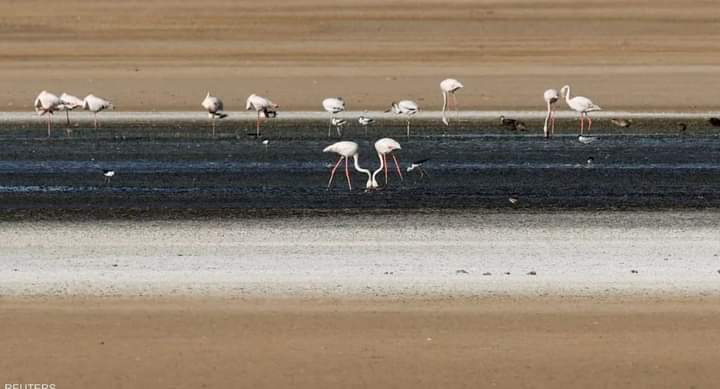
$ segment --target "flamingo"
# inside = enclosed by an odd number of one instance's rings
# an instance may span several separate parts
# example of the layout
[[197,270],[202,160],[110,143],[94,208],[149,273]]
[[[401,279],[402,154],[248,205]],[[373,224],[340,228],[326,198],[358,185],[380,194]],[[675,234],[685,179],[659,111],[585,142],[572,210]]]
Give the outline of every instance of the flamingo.
[[354,168],[358,171],[368,175],[368,180],[366,184],[366,189],[375,189],[378,185],[370,171],[359,166],[358,160],[359,156],[358,149],[359,147],[357,143],[349,141],[340,141],[326,147],[322,152],[331,152],[339,154],[340,157],[332,170],[328,185],[328,190],[331,187],[336,170],[342,161],[345,160],[345,170],[349,188],[352,191],[350,172],[349,174],[349,166],[348,162],[351,157],[354,159]]
[[51,135],[51,130],[52,116],[54,112],[62,109],[62,100],[55,95],[44,90],[36,97],[34,103],[34,107],[37,113],[41,116],[47,114],[48,136],[49,138]]
[[71,125],[70,124],[69,116],[69,112],[77,108],[82,107],[84,101],[75,96],[66,93],[62,93],[60,97],[62,103],[63,109],[66,113],[67,126]]
[[260,136],[260,121],[261,113],[264,118],[271,118],[276,117],[277,113],[275,109],[279,108],[279,106],[268,99],[254,94],[251,94],[246,101],[246,110],[254,110],[257,112],[256,131],[256,136]]
[[114,109],[113,104],[109,101],[91,94],[84,98],[83,103],[83,109],[88,110],[94,113],[94,128],[97,129],[98,127],[97,117],[97,113],[106,109]]
[[[544,93],[544,99],[546,103],[547,107],[547,115],[545,119],[544,126],[544,134],[545,138],[549,138],[550,136],[554,135],[555,117],[554,113],[555,109],[555,104],[559,99],[559,95],[556,89],[547,89]],[[550,131],[548,131],[548,122],[550,122]]]
[[449,78],[444,80],[440,83],[440,87],[442,91],[443,97],[442,120],[445,125],[448,126],[449,122],[445,114],[448,104],[448,94],[452,95],[453,104],[455,108],[456,114],[456,119],[458,118],[459,112],[455,95],[455,92],[464,87],[462,83],[455,79]]
[[391,107],[384,112],[392,112],[399,115],[407,115],[407,136],[409,139],[410,133],[410,117],[416,114],[419,110],[418,106],[414,101],[408,100],[402,100],[398,102],[392,102]]
[[400,144],[392,138],[383,138],[375,142],[374,146],[380,161],[380,168],[375,171],[373,175],[373,180],[375,179],[375,175],[384,170],[385,182],[386,186],[388,182],[387,155],[389,154],[393,156],[398,175],[402,181],[403,178],[398,160],[393,152],[396,150],[401,150]]
[[375,121],[374,119],[368,116],[366,116],[367,112],[365,110],[365,114],[360,116],[358,119],[358,123],[362,125],[364,127],[365,131],[365,135],[367,135],[368,131],[368,126],[374,123]]
[[[331,115],[331,122],[328,128],[328,137],[332,136],[331,135],[331,128],[335,121],[336,120],[335,115],[345,110],[345,103],[342,97],[329,97],[322,101],[323,108]],[[338,135],[341,136],[341,135],[338,128]]]
[[211,120],[212,124],[212,130],[213,138],[215,135],[215,130],[216,126],[215,122],[216,118],[222,119],[229,116],[223,112],[223,103],[221,99],[215,96],[211,96],[208,91],[206,96],[200,105],[208,111],[208,116]]
[[594,103],[586,97],[578,96],[570,98],[570,85],[566,85],[561,88],[560,94],[565,96],[566,102],[568,106],[580,114],[580,122],[581,120],[580,132],[581,136],[584,131],[584,118],[588,118],[588,132],[591,129],[592,121],[588,115],[588,112],[597,111],[601,110],[602,108]]

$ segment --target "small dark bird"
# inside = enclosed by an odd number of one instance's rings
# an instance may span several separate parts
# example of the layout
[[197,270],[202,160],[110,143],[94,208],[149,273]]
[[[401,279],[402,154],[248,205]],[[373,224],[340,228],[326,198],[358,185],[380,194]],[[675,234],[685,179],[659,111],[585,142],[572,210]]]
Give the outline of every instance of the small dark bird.
[[338,136],[342,136],[342,127],[343,127],[347,124],[347,120],[343,119],[333,118],[331,120],[331,124],[335,126],[338,134]]
[[685,123],[682,122],[677,124],[677,129],[678,127],[679,132],[683,133],[687,130],[688,126],[686,123]]
[[103,170],[104,182],[107,184],[109,184],[112,177],[114,177],[115,173],[115,171],[113,170]]
[[408,173],[414,170],[418,170],[420,174],[420,178],[427,176],[429,177],[429,175],[422,167],[425,162],[429,161],[429,158],[419,160],[412,162],[410,166],[406,169]]
[[631,126],[633,120],[629,119],[613,118],[612,120],[611,118],[611,123],[616,126],[622,128],[627,128]]
[[719,127],[720,125],[720,118],[712,117],[707,121],[713,126]]
[[509,127],[513,130],[518,131],[526,131],[527,129],[525,123],[519,120],[515,119],[507,118],[503,115],[501,116],[500,117],[500,121],[501,125],[508,127]]

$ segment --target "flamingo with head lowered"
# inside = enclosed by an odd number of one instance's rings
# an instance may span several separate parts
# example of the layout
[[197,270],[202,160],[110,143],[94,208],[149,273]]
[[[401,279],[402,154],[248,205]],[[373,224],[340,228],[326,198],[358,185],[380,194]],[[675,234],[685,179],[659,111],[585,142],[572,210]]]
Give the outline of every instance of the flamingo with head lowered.
[[332,152],[340,155],[339,159],[332,170],[328,185],[328,190],[332,186],[333,178],[338,167],[343,160],[345,161],[345,171],[349,189],[352,190],[351,179],[349,168],[349,158],[353,158],[354,162],[354,166],[356,170],[365,174],[368,176],[368,180],[366,184],[366,189],[375,189],[378,185],[370,171],[359,166],[359,162],[358,161],[359,155],[358,151],[359,147],[357,143],[349,141],[341,141],[328,146],[322,152]]
[[43,90],[36,98],[34,102],[34,107],[37,113],[42,116],[47,114],[47,121],[48,137],[51,137],[51,132],[52,116],[54,112],[63,109],[63,105],[62,100],[53,94]]
[[373,174],[373,180],[375,180],[375,176],[382,171],[384,171],[385,181],[385,185],[387,185],[388,181],[387,154],[392,155],[397,171],[398,175],[402,181],[403,178],[399,163],[394,151],[401,150],[400,144],[392,138],[383,138],[375,142],[374,146],[378,154],[378,157],[380,161],[380,166]]
[[392,102],[390,108],[384,112],[392,112],[399,115],[405,115],[407,118],[407,137],[410,138],[410,117],[415,115],[419,109],[418,105],[414,101],[408,100],[402,100],[398,102]]
[[[345,110],[345,102],[342,97],[331,97],[323,100],[322,103],[323,107],[331,116],[331,121],[328,128],[328,137],[332,136],[331,135],[331,128],[335,123],[336,119],[335,115]],[[337,129],[339,137],[341,134],[339,127]]]
[[[545,138],[549,138],[550,136],[554,135],[555,119],[555,104],[559,99],[559,95],[556,89],[549,89],[544,92],[544,99],[546,103],[547,107],[547,113],[544,124],[544,134]],[[550,121],[550,130],[548,130],[548,125]]]
[[229,116],[223,112],[224,105],[221,99],[215,96],[211,96],[209,92],[207,92],[206,96],[200,105],[208,111],[208,115],[211,120],[212,124],[212,132],[213,138],[215,135],[215,130],[216,126],[215,122],[216,118],[222,119]]
[[445,114],[446,110],[448,107],[448,95],[451,95],[452,97],[454,108],[456,112],[456,120],[459,114],[456,97],[454,93],[464,87],[462,83],[455,79],[449,78],[444,80],[440,84],[443,96],[442,121],[447,126],[450,124]]
[[602,108],[594,103],[588,98],[581,96],[570,98],[570,85],[566,85],[561,88],[560,94],[564,96],[568,106],[580,114],[580,120],[581,124],[580,129],[580,135],[584,134],[584,119],[588,118],[588,132],[591,129],[592,121],[588,114],[588,112],[603,110]]
[[60,97],[62,103],[62,108],[66,113],[66,121],[68,127],[70,124],[69,115],[69,111],[75,110],[75,109],[83,106],[83,100],[75,96],[66,93],[62,93]]
[[83,109],[93,112],[94,116],[94,128],[97,129],[98,128],[97,113],[106,109],[114,109],[114,105],[109,101],[105,99],[90,94],[84,98],[83,103]]
[[256,131],[256,136],[260,136],[260,119],[261,115],[265,118],[273,118],[277,116],[276,110],[280,106],[268,99],[264,97],[252,94],[246,99],[246,110],[254,110],[257,112]]

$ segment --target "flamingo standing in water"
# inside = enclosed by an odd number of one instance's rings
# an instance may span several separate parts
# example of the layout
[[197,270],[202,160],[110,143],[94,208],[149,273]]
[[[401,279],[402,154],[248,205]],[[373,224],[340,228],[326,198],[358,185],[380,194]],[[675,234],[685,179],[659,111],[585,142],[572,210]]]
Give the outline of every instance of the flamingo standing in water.
[[449,125],[449,121],[445,115],[445,112],[448,107],[448,95],[449,93],[452,97],[454,108],[456,112],[456,119],[458,118],[459,114],[455,92],[464,87],[462,83],[455,79],[449,78],[444,80],[440,83],[440,87],[442,91],[443,98],[442,119],[443,123],[447,126]]
[[228,116],[228,115],[222,112],[224,108],[222,100],[217,97],[213,96],[212,97],[208,91],[206,96],[200,105],[208,111],[208,115],[211,120],[212,124],[212,132],[213,138],[215,135],[215,130],[216,126],[215,122],[216,118],[222,119]]
[[[544,134],[545,138],[549,138],[550,136],[554,135],[555,119],[555,104],[559,99],[559,95],[556,89],[549,89],[544,92],[544,99],[546,103],[547,107],[547,115],[545,119],[544,126]],[[550,121],[550,131],[548,131],[548,125]]]
[[350,173],[349,170],[349,158],[354,158],[354,168],[358,171],[368,175],[368,180],[366,184],[366,189],[375,189],[378,185],[370,171],[359,166],[358,160],[359,156],[358,149],[359,147],[357,143],[349,141],[341,141],[328,146],[322,152],[332,152],[340,155],[339,159],[331,171],[331,175],[328,184],[328,190],[332,185],[333,179],[336,171],[341,162],[345,159],[345,171],[349,189],[352,190]]
[[44,90],[36,97],[34,103],[34,107],[37,113],[41,116],[47,114],[48,137],[51,137],[51,132],[52,116],[54,112],[62,109],[62,100],[55,95]]
[[61,101],[62,101],[63,109],[66,113],[66,122],[67,126],[70,126],[69,112],[77,108],[82,107],[83,103],[83,100],[75,96],[66,93],[62,93],[60,97]]
[[260,136],[260,121],[261,113],[264,118],[273,118],[277,116],[277,113],[275,109],[279,108],[279,106],[268,99],[254,94],[251,94],[246,101],[246,110],[254,110],[257,112],[256,131],[256,136]]
[[[331,97],[323,100],[322,103],[323,108],[331,115],[331,121],[328,128],[328,137],[332,136],[331,135],[331,128],[336,120],[335,115],[345,110],[345,103],[342,97]],[[337,130],[340,137],[341,135],[340,130],[338,126]]]
[[418,105],[414,101],[408,100],[402,100],[398,102],[392,102],[391,107],[384,112],[392,112],[399,115],[407,115],[407,137],[410,138],[410,117],[416,114],[419,110]]
[[114,109],[114,105],[109,101],[105,99],[90,94],[84,98],[83,103],[83,109],[93,112],[94,116],[94,128],[97,129],[98,128],[97,113],[102,111],[106,109]]
[[564,96],[568,106],[580,114],[580,120],[581,124],[580,129],[580,135],[583,135],[584,131],[584,119],[588,118],[588,132],[590,131],[592,123],[592,119],[588,116],[588,112],[596,111],[600,111],[602,108],[594,103],[588,98],[581,96],[570,98],[570,85],[566,85],[561,88],[560,94]]
[[388,182],[387,154],[389,154],[393,156],[398,175],[402,181],[403,178],[397,157],[395,155],[394,150],[401,150],[400,144],[392,138],[383,138],[375,142],[374,146],[378,154],[380,162],[380,168],[375,171],[373,175],[373,180],[375,179],[375,175],[384,170],[385,182],[386,186]]

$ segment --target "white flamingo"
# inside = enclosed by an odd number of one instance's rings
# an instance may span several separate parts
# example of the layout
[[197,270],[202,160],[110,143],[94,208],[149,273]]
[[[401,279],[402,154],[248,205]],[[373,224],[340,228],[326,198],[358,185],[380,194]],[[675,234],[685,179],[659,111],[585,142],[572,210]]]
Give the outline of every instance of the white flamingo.
[[455,79],[449,78],[444,80],[440,83],[440,87],[442,91],[443,98],[442,119],[443,123],[447,126],[450,124],[445,114],[446,110],[448,107],[448,97],[449,93],[452,97],[453,103],[454,108],[456,112],[456,120],[459,115],[459,112],[456,99],[455,92],[464,87],[462,83]]
[[411,136],[410,135],[410,117],[416,114],[419,110],[418,106],[414,101],[408,100],[404,100],[397,102],[392,102],[391,107],[384,112],[392,112],[399,115],[406,115],[407,119],[407,137]]
[[[545,138],[549,138],[550,136],[554,135],[555,119],[555,104],[559,99],[559,95],[557,90],[553,89],[549,89],[544,92],[544,99],[546,103],[547,107],[547,115],[545,119],[544,126],[544,132]],[[548,125],[550,121],[550,131],[548,131]]]
[[376,121],[371,117],[365,115],[367,115],[367,111],[365,111],[363,116],[362,114],[358,119],[358,123],[364,127],[365,131],[365,135],[369,134],[368,133],[368,126],[374,123]]
[[[345,103],[342,97],[331,97],[323,100],[322,103],[323,107],[331,116],[331,122],[328,128],[328,137],[332,136],[331,135],[331,128],[335,119],[335,115],[345,110]],[[338,135],[341,136],[341,134],[338,127]]]
[[272,118],[276,117],[277,113],[275,109],[279,108],[279,105],[275,104],[270,100],[264,97],[252,94],[246,99],[246,110],[254,110],[257,112],[256,131],[256,136],[260,137],[260,121],[261,113],[264,118]]
[[358,149],[359,147],[357,143],[349,141],[341,141],[328,146],[322,152],[332,152],[340,155],[339,159],[331,171],[331,175],[328,184],[328,190],[332,185],[333,179],[336,171],[341,162],[345,159],[345,171],[349,189],[352,190],[351,179],[349,169],[349,158],[354,158],[354,166],[357,171],[367,174],[368,178],[366,185],[366,189],[372,189],[377,187],[378,185],[370,171],[359,166],[358,160],[359,156]]
[[75,110],[75,109],[83,106],[83,100],[75,96],[66,93],[62,93],[60,97],[62,104],[62,110],[66,111],[66,116],[67,126],[71,125],[70,124],[69,115],[69,111]]
[[83,103],[83,109],[93,112],[94,116],[94,128],[97,129],[98,128],[97,113],[102,111],[106,109],[114,109],[114,105],[109,101],[105,99],[90,94],[84,98]]
[[387,155],[389,154],[393,156],[398,175],[402,181],[403,178],[398,160],[394,152],[396,150],[401,150],[401,146],[398,142],[391,138],[383,138],[375,142],[374,146],[380,161],[380,168],[373,173],[373,181],[379,172],[384,171],[385,181],[385,185],[387,185],[388,181]]
[[578,96],[570,98],[570,85],[566,85],[561,88],[560,94],[564,96],[569,107],[580,114],[580,120],[581,124],[580,129],[580,134],[584,134],[584,118],[588,118],[588,132],[590,131],[592,123],[592,119],[588,116],[588,112],[597,111],[601,110],[602,108],[594,103],[586,97]]
[[51,132],[52,116],[54,112],[62,109],[62,100],[55,95],[44,90],[36,97],[34,103],[34,107],[37,113],[41,116],[47,114],[48,137],[51,137]]
[[208,91],[206,96],[200,105],[208,111],[208,116],[211,120],[212,124],[212,132],[213,138],[215,135],[215,130],[216,126],[215,122],[216,118],[222,119],[228,116],[223,111],[224,107],[221,99],[215,96],[211,96]]

